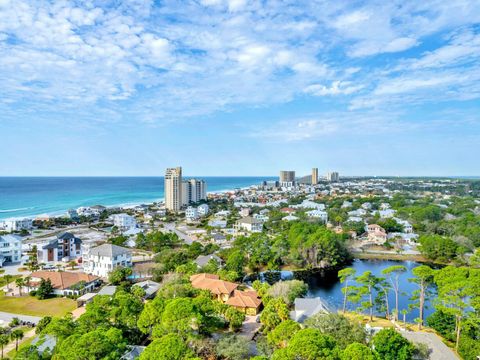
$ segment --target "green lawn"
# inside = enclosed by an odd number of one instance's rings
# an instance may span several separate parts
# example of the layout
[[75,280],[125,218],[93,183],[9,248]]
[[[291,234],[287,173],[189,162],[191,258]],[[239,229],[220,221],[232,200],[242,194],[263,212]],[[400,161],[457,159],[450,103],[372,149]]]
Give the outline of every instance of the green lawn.
[[63,316],[67,313],[72,311],[78,306],[74,300],[63,298],[54,298],[42,300],[38,300],[37,298],[30,296],[17,297],[7,296],[0,294],[0,311],[26,315],[37,316],[43,317],[44,316]]

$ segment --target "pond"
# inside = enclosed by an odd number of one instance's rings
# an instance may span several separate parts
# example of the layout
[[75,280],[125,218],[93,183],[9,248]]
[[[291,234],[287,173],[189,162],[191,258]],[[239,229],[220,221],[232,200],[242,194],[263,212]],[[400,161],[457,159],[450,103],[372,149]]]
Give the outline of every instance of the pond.
[[[323,301],[332,311],[341,309],[343,302],[342,284],[338,280],[338,269],[333,270],[307,271],[293,272],[293,274],[288,272],[283,272],[282,278],[287,279],[292,277],[304,280],[309,286],[309,291],[306,297],[320,297]],[[409,310],[409,305],[413,302],[409,299],[417,288],[416,284],[409,282],[408,279],[414,277],[411,270],[422,264],[412,261],[369,260],[360,260],[356,259],[349,267],[355,268],[357,276],[366,271],[370,271],[377,276],[382,276],[382,270],[393,265],[403,265],[407,268],[406,272],[400,275],[399,281],[401,293],[399,297],[399,311],[405,308],[408,312],[406,318],[408,322],[413,322],[419,316],[418,309]],[[425,319],[435,311],[430,301],[426,301]],[[389,297],[390,310],[395,308],[395,297],[392,290]],[[347,307],[351,310],[358,306],[349,303]],[[400,312],[399,318],[403,321],[403,316]],[[435,296],[436,295],[432,295],[432,300]],[[265,273],[265,277],[269,276]],[[385,316],[382,312],[381,316]]]

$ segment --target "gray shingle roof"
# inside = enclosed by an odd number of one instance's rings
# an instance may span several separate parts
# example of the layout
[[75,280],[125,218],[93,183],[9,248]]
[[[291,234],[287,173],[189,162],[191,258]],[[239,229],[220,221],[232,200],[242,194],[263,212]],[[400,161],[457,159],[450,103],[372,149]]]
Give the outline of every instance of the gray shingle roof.
[[128,253],[131,253],[130,249],[123,247],[111,244],[103,244],[99,246],[91,249],[90,249],[89,253],[90,255],[107,257],[113,257],[121,255]]

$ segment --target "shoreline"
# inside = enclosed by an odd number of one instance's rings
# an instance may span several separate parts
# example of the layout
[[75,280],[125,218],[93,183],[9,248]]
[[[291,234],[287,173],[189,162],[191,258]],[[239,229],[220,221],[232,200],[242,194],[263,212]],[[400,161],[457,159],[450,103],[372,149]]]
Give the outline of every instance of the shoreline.
[[[164,202],[164,197],[159,198],[151,199],[145,202],[121,203],[108,205],[104,205],[99,203],[95,203],[90,205],[83,205],[72,208],[66,209],[61,210],[48,213],[37,213],[28,215],[18,216],[12,216],[3,218],[1,215],[6,213],[31,208],[33,209],[35,207],[28,207],[16,209],[8,210],[0,210],[0,222],[5,221],[13,220],[30,219],[34,220],[39,217],[45,217],[56,218],[65,216],[66,212],[70,209],[77,209],[81,207],[90,207],[98,205],[107,207],[107,209],[118,208],[126,209],[135,207],[141,205],[152,205],[156,203],[160,203]],[[256,184],[253,184],[248,187],[244,187],[232,189],[227,189],[207,192],[207,196],[210,195],[220,195],[225,194],[230,192],[234,192],[238,189],[243,190],[247,189],[251,186],[253,186]]]

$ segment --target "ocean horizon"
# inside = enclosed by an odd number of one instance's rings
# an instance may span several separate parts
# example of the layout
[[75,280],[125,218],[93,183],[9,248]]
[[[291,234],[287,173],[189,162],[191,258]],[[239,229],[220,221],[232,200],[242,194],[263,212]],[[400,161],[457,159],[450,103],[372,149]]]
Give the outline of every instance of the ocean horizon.
[[[75,209],[82,206],[102,205],[107,206],[123,206],[147,203],[163,200],[164,196],[164,177],[113,177],[109,176],[97,177],[84,176],[78,177],[0,177],[0,219],[31,217],[42,215],[61,215],[69,209]],[[184,179],[197,178],[205,180],[207,184],[207,192],[221,192],[258,184],[265,180],[277,179],[274,177],[244,176],[185,176]]]

